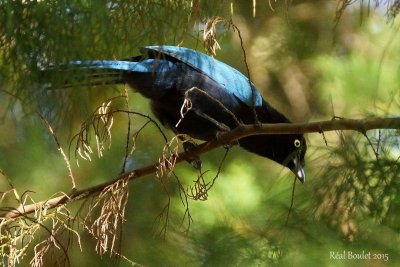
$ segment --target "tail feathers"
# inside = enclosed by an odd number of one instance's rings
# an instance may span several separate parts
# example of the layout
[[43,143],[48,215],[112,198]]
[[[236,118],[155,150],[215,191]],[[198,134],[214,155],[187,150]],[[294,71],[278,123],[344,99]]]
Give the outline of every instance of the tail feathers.
[[144,72],[148,72],[148,64],[142,64],[146,61],[136,62],[127,61],[111,60],[93,60],[89,61],[74,61],[69,63],[68,65],[72,67],[76,66],[81,69],[99,69],[116,70],[123,71]]
[[[85,60],[83,61],[79,60],[60,65],[58,68],[49,68],[43,71],[45,75],[49,74],[53,77],[55,71],[57,75],[57,86],[52,83],[49,89],[59,89],[80,86],[93,86],[125,83],[123,76],[124,73],[159,73],[168,71],[175,66],[173,62],[161,59],[147,59],[139,61],[109,60]],[[59,80],[61,72],[66,72],[67,74]]]
[[95,86],[106,85],[119,84],[124,83],[122,76],[122,72],[113,70],[105,69],[81,69],[69,68],[70,67],[61,69],[59,68],[54,68],[46,69],[42,71],[42,82],[47,89],[64,89],[73,87],[88,86]]

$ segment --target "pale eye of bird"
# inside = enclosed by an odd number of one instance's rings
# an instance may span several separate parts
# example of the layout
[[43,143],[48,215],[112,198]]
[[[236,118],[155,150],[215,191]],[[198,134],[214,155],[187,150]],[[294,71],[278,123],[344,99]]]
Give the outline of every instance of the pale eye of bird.
[[294,141],[294,145],[297,149],[298,148],[301,146],[301,143],[299,139],[295,139]]

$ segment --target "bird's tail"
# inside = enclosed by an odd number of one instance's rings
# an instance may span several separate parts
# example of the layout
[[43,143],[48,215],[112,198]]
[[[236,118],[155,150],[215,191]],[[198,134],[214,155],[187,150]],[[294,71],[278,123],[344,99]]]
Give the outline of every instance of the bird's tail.
[[89,60],[81,61],[79,60],[57,65],[53,65],[43,70],[42,73],[43,80],[48,85],[48,89],[60,89],[83,86],[93,86],[117,84],[123,83],[122,75],[124,71],[131,69],[135,70],[141,66],[136,62],[117,60]]
[[157,72],[162,72],[173,67],[173,64],[168,61],[150,58],[144,59],[141,57],[135,57],[124,60],[78,60],[56,66],[51,66],[43,71],[44,76],[51,77],[50,87],[53,89],[59,89],[80,86],[93,86],[125,83],[124,74],[129,73],[145,74]]

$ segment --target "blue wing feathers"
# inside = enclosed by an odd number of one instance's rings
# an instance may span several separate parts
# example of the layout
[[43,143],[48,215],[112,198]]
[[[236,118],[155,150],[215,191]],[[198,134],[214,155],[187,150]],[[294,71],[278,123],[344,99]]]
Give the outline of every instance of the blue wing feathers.
[[233,94],[243,102],[249,106],[253,106],[253,93],[254,95],[254,102],[255,106],[262,106],[262,97],[260,94],[244,75],[237,70],[224,63],[198,51],[182,47],[172,46],[146,46],[143,50],[151,50],[160,52],[169,56],[175,58],[184,63],[205,74],[213,80],[220,84],[226,91]]
[[[151,54],[148,52],[156,52],[177,60],[185,64],[207,76],[221,86],[227,92],[233,95],[248,106],[262,106],[262,97],[249,79],[237,70],[224,63],[198,51],[182,47],[172,46],[147,46],[142,49],[142,53],[145,55]],[[79,65],[80,68],[93,69],[110,69],[120,71],[126,71],[147,73],[152,72],[163,72],[172,71],[175,66],[174,62],[162,57],[156,58],[149,58],[138,61],[106,60],[98,60],[76,61],[71,62],[72,65]]]

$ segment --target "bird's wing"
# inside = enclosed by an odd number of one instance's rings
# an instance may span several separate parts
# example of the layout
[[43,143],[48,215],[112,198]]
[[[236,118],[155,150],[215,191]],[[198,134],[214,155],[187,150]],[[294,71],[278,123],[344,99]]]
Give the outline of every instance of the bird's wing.
[[172,46],[147,46],[143,48],[142,53],[146,54],[150,51],[155,51],[176,59],[184,63],[201,72],[219,84],[228,92],[234,95],[244,103],[251,107],[253,105],[258,106],[262,106],[262,98],[259,92],[249,80],[249,79],[237,70],[224,63],[198,51],[182,47]]

